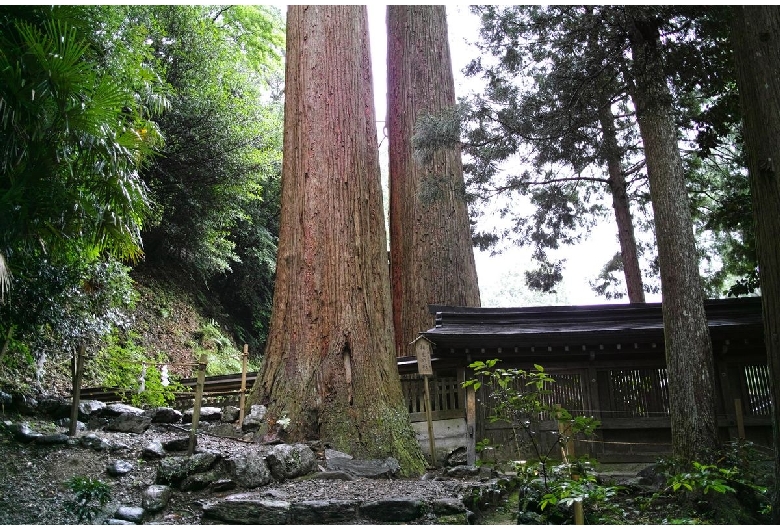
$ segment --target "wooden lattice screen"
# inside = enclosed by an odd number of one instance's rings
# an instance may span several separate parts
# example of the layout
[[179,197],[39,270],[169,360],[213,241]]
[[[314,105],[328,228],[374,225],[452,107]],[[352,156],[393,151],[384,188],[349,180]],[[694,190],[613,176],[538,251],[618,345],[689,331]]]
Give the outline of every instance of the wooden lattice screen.
[[742,401],[743,405],[743,411],[746,415],[761,416],[769,416],[771,413],[771,391],[770,387],[771,381],[768,367],[765,363],[761,365],[744,365],[742,375],[744,379],[743,397]]
[[[431,403],[431,409],[434,419],[443,419],[447,417],[459,416],[464,414],[463,391],[457,377],[437,376],[429,379],[429,388]],[[415,374],[401,376],[402,387],[408,411],[412,417],[412,421],[418,421],[423,419],[425,413],[424,402],[424,377]]]
[[605,417],[660,417],[669,415],[669,400],[666,368],[643,368],[639,369],[609,370],[608,375],[609,400],[601,414]]

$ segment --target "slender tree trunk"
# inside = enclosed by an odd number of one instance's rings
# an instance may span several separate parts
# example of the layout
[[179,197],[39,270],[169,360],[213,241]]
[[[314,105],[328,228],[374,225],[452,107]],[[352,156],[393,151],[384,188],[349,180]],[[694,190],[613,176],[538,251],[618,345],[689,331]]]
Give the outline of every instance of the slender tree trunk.
[[618,236],[628,297],[631,303],[645,303],[645,298],[641,270],[639,262],[633,222],[628,200],[626,182],[622,171],[621,156],[612,112],[608,102],[599,109],[599,117],[603,135],[604,146],[607,157],[607,162],[609,177],[609,184],[613,201],[613,209],[618,229]]
[[480,297],[467,208],[460,149],[443,149],[438,151],[431,162],[424,165],[414,159],[412,141],[416,120],[425,114],[435,114],[455,106],[454,83],[448,42],[445,6],[391,6],[387,11],[388,33],[388,116],[390,195],[390,234],[393,311],[396,335],[396,347],[399,355],[409,355],[408,346],[420,333],[432,327],[434,322],[428,310],[428,304],[480,306]]
[[677,140],[677,132],[672,112],[672,100],[664,72],[658,28],[654,21],[645,16],[643,7],[627,7],[633,63],[634,83],[633,97],[646,158],[657,235],[662,291],[665,343],[671,415],[673,454],[686,461],[708,460],[719,445],[716,417],[712,347],[703,301],[703,291],[699,274],[697,255],[688,198]]
[[[780,8],[776,6],[735,6],[733,36],[737,67],[737,77],[744,124],[744,136],[747,154],[753,207],[762,301],[765,342],[771,381],[772,402],[775,483],[780,485],[780,383],[780,239],[780,136]],[[772,499],[772,522],[780,525],[780,490],[775,486]]]
[[365,6],[310,6],[289,6],[287,16],[286,92],[280,235],[273,312],[263,366],[248,401],[267,405],[270,429],[267,435],[295,441],[322,439],[332,447],[360,457],[396,457],[406,474],[418,473],[425,467],[422,453],[411,428],[398,377],[394,345],[385,228],[382,201]]

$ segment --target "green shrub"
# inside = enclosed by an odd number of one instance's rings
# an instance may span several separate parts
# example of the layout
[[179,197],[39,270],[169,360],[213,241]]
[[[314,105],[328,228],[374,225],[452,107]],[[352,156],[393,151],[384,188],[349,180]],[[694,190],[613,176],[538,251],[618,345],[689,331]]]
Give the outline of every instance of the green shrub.
[[159,353],[154,357],[149,356],[144,348],[136,344],[132,334],[123,340],[115,333],[107,337],[106,344],[96,358],[92,368],[100,385],[117,389],[123,396],[123,401],[129,402],[135,406],[166,406],[174,401],[176,392],[182,392],[188,389],[171,377],[167,386],[163,382],[161,366],[167,362],[164,354]]
[[70,512],[77,516],[78,524],[86,522],[91,524],[94,518],[111,498],[111,490],[109,485],[97,479],[92,479],[81,476],[74,476],[66,482],[66,485],[73,495],[74,498],[66,501],[65,506]]

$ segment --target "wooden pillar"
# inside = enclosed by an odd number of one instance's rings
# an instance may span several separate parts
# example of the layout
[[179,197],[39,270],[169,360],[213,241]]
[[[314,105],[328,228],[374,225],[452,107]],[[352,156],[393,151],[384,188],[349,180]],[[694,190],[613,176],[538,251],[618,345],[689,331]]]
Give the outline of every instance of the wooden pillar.
[[243,422],[245,415],[245,407],[246,385],[247,370],[248,352],[248,345],[244,344],[242,359],[242,376],[239,403],[240,412],[238,421],[239,427],[243,424]]
[[[476,398],[475,391],[473,386],[469,386],[465,391],[466,418],[467,432],[467,465],[472,466],[476,464],[476,402]],[[469,376],[473,378],[473,370],[468,369]],[[467,364],[471,364],[470,354],[467,358]]]
[[431,466],[435,468],[436,466],[435,437],[432,420],[431,402],[429,388],[429,380],[427,374],[424,377],[424,392],[425,408],[429,440],[429,446],[431,457]]
[[79,405],[80,405],[80,392],[84,370],[85,344],[80,344],[77,352],[74,358],[73,363],[72,404],[70,420],[69,436],[75,436],[77,429]]
[[188,454],[190,457],[194,452],[196,441],[197,431],[199,419],[205,379],[205,374],[207,363],[207,356],[204,352],[200,358],[198,366],[198,373],[196,387],[196,392],[189,443]]

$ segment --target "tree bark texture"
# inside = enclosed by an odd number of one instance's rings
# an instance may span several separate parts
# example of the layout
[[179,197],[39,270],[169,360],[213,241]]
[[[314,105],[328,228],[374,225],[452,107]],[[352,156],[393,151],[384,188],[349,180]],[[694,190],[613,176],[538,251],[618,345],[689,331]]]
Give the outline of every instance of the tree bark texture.
[[608,102],[599,108],[599,116],[607,162],[610,188],[617,227],[627,293],[630,303],[645,303],[645,297],[632,216],[630,211],[625,178],[622,171],[621,157],[613,115]]
[[[773,443],[775,454],[775,482],[780,485],[780,389],[780,239],[780,126],[780,8],[776,6],[736,6],[733,22],[733,41],[736,57],[738,85],[744,125],[744,136],[747,154],[753,207],[762,301],[765,342],[772,386]],[[772,522],[780,525],[780,492],[775,487],[772,499]]]
[[634,15],[629,20],[631,52],[633,59],[634,89],[633,98],[645,152],[656,231],[661,279],[666,358],[669,387],[673,454],[685,461],[707,461],[719,445],[716,417],[712,347],[703,301],[703,291],[700,277],[691,215],[677,139],[677,131],[672,113],[673,105],[662,62],[659,31],[653,20],[643,17],[643,7],[625,8]]
[[336,449],[361,457],[396,457],[407,475],[424,470],[424,460],[410,424],[397,371],[393,334],[386,240],[379,167],[366,10],[365,6],[310,6],[289,6],[287,16],[286,94],[280,233],[274,301],[268,343],[261,371],[248,402],[268,406],[268,435],[296,441],[321,439]]
[[433,327],[434,319],[429,313],[428,304],[480,306],[480,297],[465,192],[460,149],[443,149],[438,151],[431,162],[423,165],[414,158],[412,139],[417,119],[426,114],[436,114],[455,106],[454,83],[448,42],[445,6],[391,6],[387,10],[388,38],[388,115],[390,202],[390,261],[396,348],[399,356],[410,355],[410,344],[421,332]]

